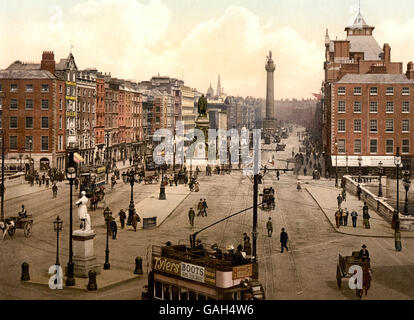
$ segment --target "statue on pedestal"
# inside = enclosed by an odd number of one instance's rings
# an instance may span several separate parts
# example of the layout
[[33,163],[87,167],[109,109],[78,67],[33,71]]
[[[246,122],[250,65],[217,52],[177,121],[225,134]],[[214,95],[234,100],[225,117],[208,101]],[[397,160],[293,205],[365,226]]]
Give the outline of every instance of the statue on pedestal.
[[88,198],[86,196],[86,192],[82,191],[81,195],[83,196],[75,203],[78,207],[78,212],[79,218],[81,221],[81,229],[84,231],[90,231],[91,229],[91,223],[90,216],[87,211]]
[[198,110],[199,116],[204,117],[207,115],[207,100],[203,94],[199,99],[198,104]]

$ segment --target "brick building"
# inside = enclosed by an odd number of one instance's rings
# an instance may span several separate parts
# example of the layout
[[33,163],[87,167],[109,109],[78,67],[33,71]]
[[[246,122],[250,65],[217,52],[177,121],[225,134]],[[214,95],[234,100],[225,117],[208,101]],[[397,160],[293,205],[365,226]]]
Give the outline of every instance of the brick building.
[[355,173],[359,171],[358,156],[362,156],[362,166],[364,175],[376,168],[380,160],[385,167],[395,167],[393,162],[396,147],[400,147],[404,164],[410,167],[414,153],[412,132],[414,123],[412,110],[414,101],[414,67],[412,63],[408,63],[407,72],[403,73],[402,62],[391,62],[391,47],[385,43],[381,49],[373,36],[374,27],[367,25],[360,12],[355,20],[354,24],[346,28],[347,36],[346,40],[337,40],[331,41],[327,31],[325,36],[326,60],[324,65],[325,73],[325,79],[322,91],[323,127],[322,131],[323,147],[333,166],[344,167]]
[[42,57],[41,64],[14,62],[5,70],[0,70],[0,90],[1,126],[5,134],[5,147],[7,159],[18,159],[20,154],[25,159],[26,167],[32,163],[35,170],[45,171],[52,167],[62,169],[65,165],[65,125],[64,121],[65,107],[63,102],[65,98],[65,82],[59,79],[55,74],[55,64],[53,52],[44,51]]
[[99,163],[99,164],[103,161],[104,157],[105,145],[105,77],[100,73],[96,73],[96,109],[95,116],[96,114],[95,131],[95,145],[96,149],[95,158],[95,163]]

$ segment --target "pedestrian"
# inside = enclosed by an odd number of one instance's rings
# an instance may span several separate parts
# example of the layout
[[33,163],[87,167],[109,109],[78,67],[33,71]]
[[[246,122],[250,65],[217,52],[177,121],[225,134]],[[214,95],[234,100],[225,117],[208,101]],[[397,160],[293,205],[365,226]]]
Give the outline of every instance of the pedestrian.
[[178,177],[177,173],[174,173],[174,180],[175,186],[178,186]]
[[170,187],[173,186],[174,181],[174,177],[172,173],[169,178],[169,181]]
[[346,207],[345,210],[343,212],[343,225],[346,226],[347,226],[349,213]]
[[130,156],[129,161],[130,167],[132,164],[132,156],[131,158]]
[[340,214],[340,226],[343,226],[343,210],[341,209],[339,210]]
[[131,222],[135,232],[137,231],[137,224],[138,220],[137,217],[138,217],[136,213],[132,215]]
[[284,249],[285,247],[287,252],[288,250],[287,244],[288,240],[288,234],[286,233],[284,228],[282,228],[281,231],[280,235],[281,249],[281,253],[283,253]]
[[112,234],[112,239],[116,239],[117,231],[117,224],[114,218],[112,218],[110,223],[110,227]]
[[45,180],[46,180],[45,174],[43,174],[42,177],[42,184],[45,184]]
[[54,183],[52,188],[53,194],[53,198],[56,198],[57,196],[58,188],[56,184],[57,183]]
[[188,215],[189,219],[189,220],[191,227],[194,227],[194,223],[195,213],[193,209],[194,208],[190,208]]
[[200,199],[199,204],[198,202],[197,209],[198,211],[197,216],[203,215],[203,199]]
[[203,211],[203,216],[207,216],[207,210],[208,206],[205,198],[203,202],[202,201]]
[[76,177],[74,181],[75,185],[75,189],[77,190],[79,186],[79,181]]
[[278,169],[276,172],[277,180],[279,180],[280,174]]
[[47,176],[46,179],[46,187],[49,188],[50,180],[49,176]]
[[194,184],[194,190],[195,192],[199,192],[200,188],[199,190],[199,183],[196,181]]
[[361,196],[362,190],[360,184],[358,184],[357,189],[358,200],[361,200]]
[[338,208],[339,209],[341,209],[341,206],[343,199],[341,195],[342,194],[338,194],[337,198]]
[[272,220],[271,222],[271,218],[270,216],[267,222],[267,225],[268,237],[271,237],[272,235],[273,229]]
[[345,188],[343,188],[341,196],[342,196],[344,203],[346,200],[346,192]]
[[125,225],[126,214],[124,210],[122,208],[119,212],[119,216],[121,224],[121,229],[124,229]]
[[306,166],[305,168],[304,166],[303,173],[304,171],[304,176],[306,176],[307,170]]
[[335,213],[336,228],[337,227],[339,230],[340,226],[340,220],[341,214],[339,208]]
[[246,255],[250,256],[252,253],[252,249],[250,241],[250,239],[251,238],[247,237],[244,242],[244,245],[243,250],[246,254]]
[[370,216],[368,212],[369,209],[366,202],[364,202],[363,211],[363,223],[366,229],[370,229],[370,224],[369,222]]
[[298,193],[300,191],[301,193],[302,189],[301,186],[301,182],[299,181],[297,181],[297,187]]
[[352,222],[354,228],[356,228],[357,224],[357,220],[358,214],[354,209],[351,214]]

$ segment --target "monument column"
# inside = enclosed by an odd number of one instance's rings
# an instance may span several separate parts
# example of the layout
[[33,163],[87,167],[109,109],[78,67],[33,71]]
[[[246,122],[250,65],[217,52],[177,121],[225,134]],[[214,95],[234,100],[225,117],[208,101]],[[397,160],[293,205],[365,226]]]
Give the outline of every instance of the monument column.
[[273,133],[276,129],[277,125],[274,112],[274,76],[275,66],[274,62],[272,58],[272,52],[270,51],[267,57],[267,61],[265,67],[266,72],[267,70],[267,80],[266,103],[266,116],[264,122],[263,128],[265,133]]

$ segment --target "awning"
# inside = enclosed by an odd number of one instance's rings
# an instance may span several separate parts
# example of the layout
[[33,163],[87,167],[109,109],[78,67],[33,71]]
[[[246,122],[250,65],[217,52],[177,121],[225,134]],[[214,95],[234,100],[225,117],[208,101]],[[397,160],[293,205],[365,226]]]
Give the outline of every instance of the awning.
[[74,156],[74,161],[78,163],[81,162],[85,162],[84,158],[77,153],[75,151]]

